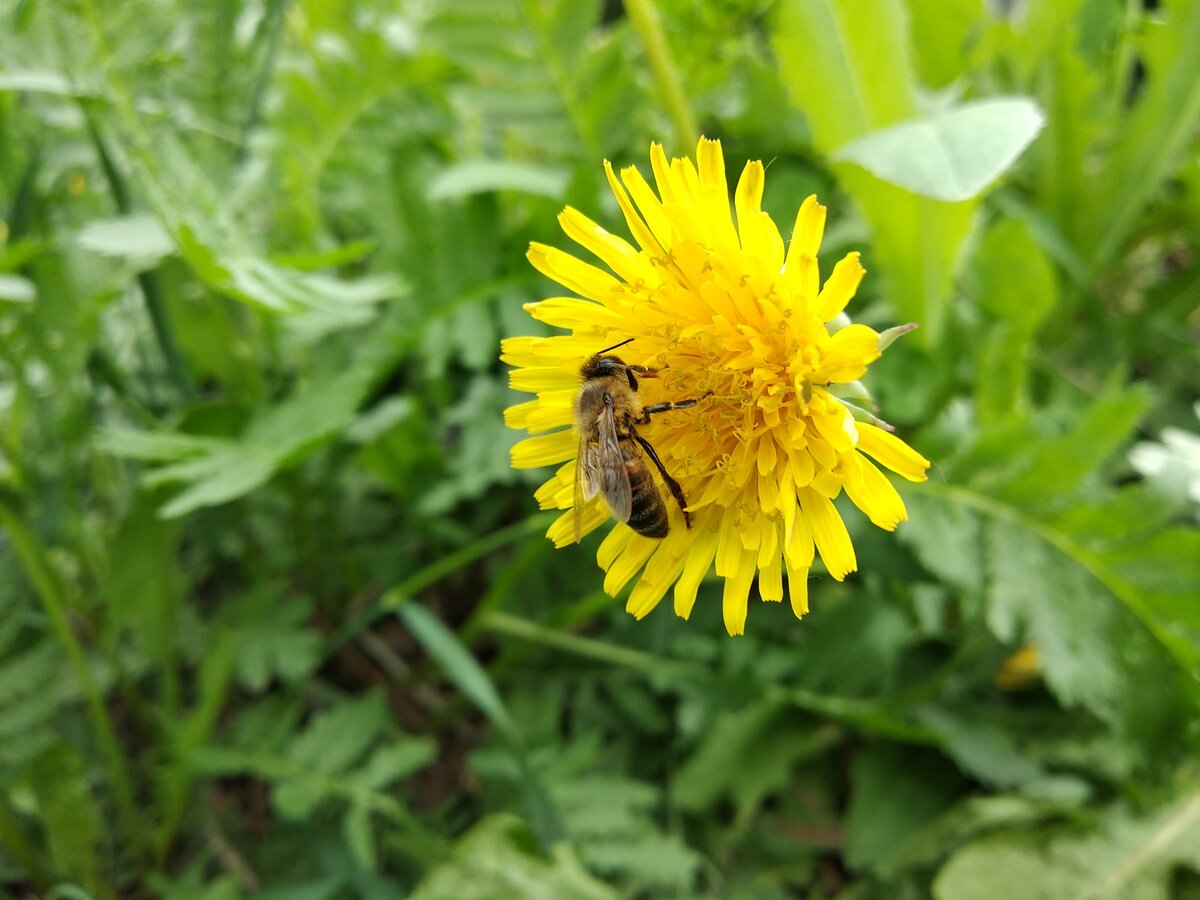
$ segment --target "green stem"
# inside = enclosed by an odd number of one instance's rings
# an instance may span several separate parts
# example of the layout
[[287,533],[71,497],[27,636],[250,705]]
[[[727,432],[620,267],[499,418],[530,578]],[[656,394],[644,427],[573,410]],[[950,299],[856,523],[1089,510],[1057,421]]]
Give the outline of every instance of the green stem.
[[[137,277],[154,333],[172,381],[183,396],[190,400],[195,399],[196,394],[184,359],[169,320],[164,293],[156,269],[138,273]],[[104,139],[90,112],[85,107],[84,112],[87,128],[119,213],[124,216],[130,214],[133,209],[132,199],[127,183],[115,163]]]
[[353,639],[356,635],[405,603],[414,596],[465,565],[502,547],[546,528],[553,518],[550,514],[539,513],[478,539],[431,563],[383,593],[379,599],[336,633],[330,640],[327,652],[331,652]]
[[65,593],[47,562],[45,549],[10,506],[7,498],[0,498],[0,524],[4,527],[29,579],[37,593],[54,632],[64,649],[86,703],[93,728],[108,769],[120,821],[132,846],[137,846],[143,830],[139,821],[131,777],[112,722],[82,646],[70,626]]
[[693,148],[699,135],[698,126],[682,87],[681,80],[652,0],[625,0],[625,7],[643,46],[661,100],[674,125],[678,150],[688,150]]
[[15,862],[24,870],[24,874],[42,890],[48,885],[49,881],[44,860],[21,826],[14,813],[7,803],[0,799],[0,842],[6,849]]

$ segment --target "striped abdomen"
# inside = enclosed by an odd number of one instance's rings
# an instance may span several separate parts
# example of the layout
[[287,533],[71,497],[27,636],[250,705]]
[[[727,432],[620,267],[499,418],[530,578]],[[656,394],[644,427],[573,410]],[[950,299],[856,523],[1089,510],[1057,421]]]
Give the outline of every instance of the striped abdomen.
[[630,481],[631,495],[631,512],[627,524],[637,533],[645,537],[660,539],[668,534],[669,524],[666,506],[650,471],[645,462],[641,449],[633,439],[628,437],[620,439],[621,449]]

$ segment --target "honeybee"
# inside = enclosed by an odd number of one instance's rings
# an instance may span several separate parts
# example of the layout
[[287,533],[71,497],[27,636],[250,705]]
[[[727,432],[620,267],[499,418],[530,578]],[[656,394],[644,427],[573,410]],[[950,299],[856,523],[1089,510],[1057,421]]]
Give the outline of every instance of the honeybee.
[[651,444],[638,433],[635,426],[649,424],[651,415],[696,406],[698,399],[644,405],[640,397],[638,378],[658,378],[658,370],[629,364],[608,353],[634,340],[630,338],[589,357],[581,367],[583,382],[575,402],[575,426],[579,439],[574,498],[575,540],[582,539],[582,506],[599,492],[616,520],[629,525],[638,534],[651,538],[664,538],[669,529],[666,504],[645,462],[645,456],[652,461],[683,514],[686,527],[692,527],[685,497],[679,483],[668,473]]

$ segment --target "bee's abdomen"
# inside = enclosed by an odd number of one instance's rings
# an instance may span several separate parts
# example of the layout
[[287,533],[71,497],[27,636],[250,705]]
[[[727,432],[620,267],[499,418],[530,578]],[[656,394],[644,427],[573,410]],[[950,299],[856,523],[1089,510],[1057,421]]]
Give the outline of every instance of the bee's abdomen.
[[627,523],[636,533],[649,538],[664,538],[670,530],[666,506],[651,474],[641,458],[637,458],[627,459],[627,464],[631,490],[631,514]]

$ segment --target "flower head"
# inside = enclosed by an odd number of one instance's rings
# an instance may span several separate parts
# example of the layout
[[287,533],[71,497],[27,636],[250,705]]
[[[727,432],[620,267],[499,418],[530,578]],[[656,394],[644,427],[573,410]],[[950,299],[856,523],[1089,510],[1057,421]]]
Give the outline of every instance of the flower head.
[[822,285],[817,260],[826,211],[812,196],[801,205],[788,245],[761,205],[765,169],[757,160],[746,165],[730,203],[720,143],[701,138],[696,159],[668,160],[659,144],[650,148],[657,195],[635,167],[605,172],[637,246],[609,232],[572,207],[558,217],[566,235],[604,262],[607,271],[547,245],[532,243],[527,256],[537,269],[575,294],[525,305],[534,318],[571,333],[542,338],[518,337],[504,340],[502,358],[513,366],[511,386],[538,396],[505,411],[508,425],[534,434],[512,448],[514,467],[561,466],[535,494],[541,507],[566,509],[547,534],[560,547],[576,538],[576,515],[585,534],[611,517],[601,494],[574,509],[580,436],[572,423],[585,359],[626,339],[619,358],[632,367],[646,367],[637,388],[645,405],[694,400],[696,404],[649,416],[636,427],[685,494],[692,526],[657,475],[670,529],[661,540],[642,536],[619,521],[599,546],[597,561],[606,572],[604,589],[614,595],[640,573],[626,608],[639,619],[653,609],[673,585],[675,613],[687,619],[702,579],[714,565],[724,583],[723,616],[729,634],[743,633],[750,590],[756,576],[762,600],[782,601],[785,569],[791,606],[798,617],[808,611],[807,578],[816,553],[837,581],[857,568],[854,549],[834,501],[843,490],[876,526],[892,531],[907,516],[902,500],[875,462],[912,481],[924,481],[928,462],[852,401],[869,399],[857,381],[901,328],[881,333],[847,320],[843,311],[865,273],[856,252],[839,261]]

